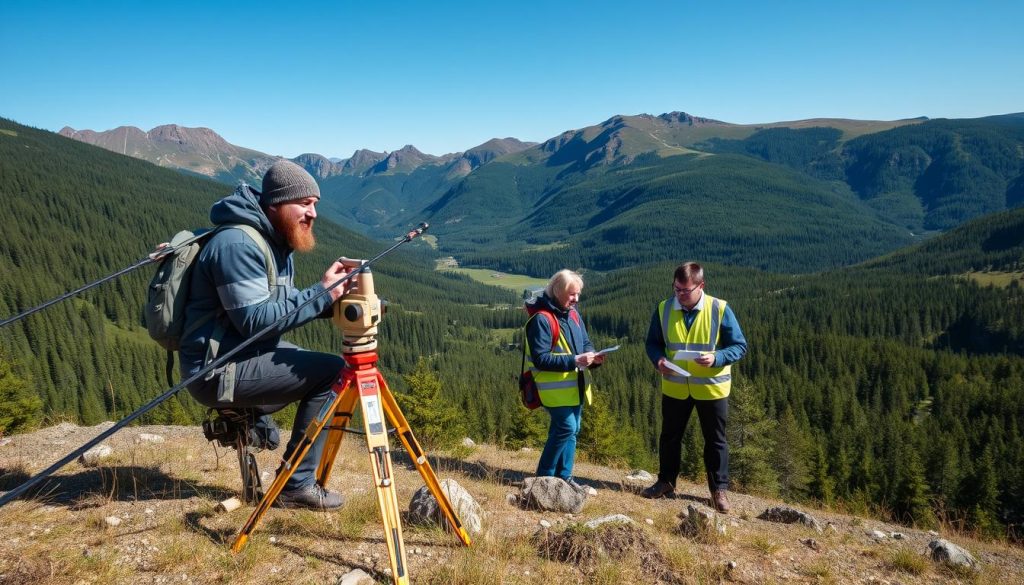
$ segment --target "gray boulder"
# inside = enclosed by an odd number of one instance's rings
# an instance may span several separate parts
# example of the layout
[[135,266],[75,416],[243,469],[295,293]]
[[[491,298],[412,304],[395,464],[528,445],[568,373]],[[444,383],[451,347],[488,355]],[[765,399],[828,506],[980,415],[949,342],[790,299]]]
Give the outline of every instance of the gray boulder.
[[[445,479],[440,484],[441,490],[449,500],[459,520],[469,534],[477,535],[482,532],[482,508],[466,490],[453,479]],[[448,523],[436,499],[425,484],[415,492],[409,504],[409,518],[412,523],[426,524],[435,523],[443,527],[447,527]]]
[[958,546],[943,539],[938,539],[930,542],[928,546],[931,552],[931,557],[934,561],[948,564],[956,567],[960,567],[975,571],[980,569],[978,562],[969,552]]
[[532,477],[524,480],[519,500],[520,504],[526,508],[565,513],[577,514],[582,511],[587,496],[585,492],[578,491],[560,478],[545,476],[547,477]]

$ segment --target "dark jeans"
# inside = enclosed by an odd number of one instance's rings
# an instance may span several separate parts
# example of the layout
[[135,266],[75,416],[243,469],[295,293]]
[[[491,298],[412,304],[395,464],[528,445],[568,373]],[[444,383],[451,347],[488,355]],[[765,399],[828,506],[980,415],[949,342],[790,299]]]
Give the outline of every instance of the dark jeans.
[[[217,396],[221,373],[206,381],[201,380],[189,385],[189,391],[196,400],[205,406],[214,408],[231,406],[256,409],[264,413],[273,413],[298,400],[298,408],[284,456],[286,460],[301,440],[308,425],[315,417],[325,401],[333,395],[330,389],[346,362],[338,355],[309,351],[282,341],[274,350],[251,353],[243,352],[233,360],[236,364],[234,398],[230,403],[217,402]],[[314,483],[316,471],[328,433],[322,431],[285,485],[284,490],[298,489]]]
[[704,441],[703,457],[709,488],[712,491],[729,488],[728,463],[728,448],[725,429],[728,417],[728,398],[714,400],[676,399],[662,394],[662,428],[659,441],[659,455],[660,467],[658,479],[675,486],[681,463],[681,444],[692,410],[696,408]]

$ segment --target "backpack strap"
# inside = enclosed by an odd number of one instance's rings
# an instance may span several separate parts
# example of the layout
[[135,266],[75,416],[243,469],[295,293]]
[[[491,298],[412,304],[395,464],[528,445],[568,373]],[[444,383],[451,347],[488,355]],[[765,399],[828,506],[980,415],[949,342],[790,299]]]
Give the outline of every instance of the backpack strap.
[[[277,273],[275,259],[266,238],[256,229],[249,225],[235,224],[220,226],[218,229],[239,229],[248,235],[260,249],[264,256],[267,273],[268,290],[272,295],[277,281]],[[206,354],[204,360],[204,367],[215,360],[227,328],[224,318],[218,318],[213,331],[208,341]],[[235,364],[232,362],[226,366],[222,374],[224,381],[219,388],[217,398],[218,402],[232,402],[234,394],[234,376]],[[215,314],[204,318],[203,322],[215,316],[221,317],[226,313],[220,308]],[[212,378],[215,372],[211,371],[207,376],[207,380]]]
[[[533,316],[541,313],[547,320],[552,331],[552,336],[551,349],[554,349],[557,345],[560,334],[560,327],[556,318],[551,312],[545,309],[537,309]],[[524,337],[525,335],[525,328],[524,330]]]

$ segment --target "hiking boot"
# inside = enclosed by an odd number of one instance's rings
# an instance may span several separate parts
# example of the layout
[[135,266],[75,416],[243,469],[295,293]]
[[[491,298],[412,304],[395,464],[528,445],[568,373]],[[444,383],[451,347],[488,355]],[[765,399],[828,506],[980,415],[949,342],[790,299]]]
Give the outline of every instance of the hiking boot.
[[641,492],[642,497],[649,499],[655,499],[667,496],[672,496],[674,493],[674,486],[664,481],[658,481],[654,484]]
[[716,490],[712,492],[712,503],[717,511],[724,514],[729,512],[731,506],[727,498],[727,494],[726,490]]
[[328,490],[316,483],[308,486],[292,490],[281,491],[273,505],[282,508],[306,508],[316,510],[327,510],[340,508],[345,500],[340,493]]

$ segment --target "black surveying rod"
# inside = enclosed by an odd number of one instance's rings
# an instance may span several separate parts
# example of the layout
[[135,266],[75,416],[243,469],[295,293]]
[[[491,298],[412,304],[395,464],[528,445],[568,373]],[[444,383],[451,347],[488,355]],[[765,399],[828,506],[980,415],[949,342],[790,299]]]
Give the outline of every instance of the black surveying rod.
[[132,271],[142,266],[155,262],[162,258],[164,252],[160,252],[159,255],[148,256],[132,265],[91,283],[82,286],[20,313],[4,320],[0,321],[0,328],[14,322],[22,319],[32,314],[69,298],[94,287]]
[[222,365],[239,352],[258,340],[275,328],[278,324],[325,294],[349,280],[376,261],[426,231],[429,225],[425,221],[415,229],[409,232],[391,247],[375,256],[309,299],[300,304],[277,320],[200,370],[195,374],[169,389],[74,451],[20,485],[0,497],[0,507],[19,497],[88,450],[172,396],[210,371]]
[[119,277],[145,265],[163,260],[164,257],[182,247],[190,244],[198,238],[192,237],[183,241],[176,246],[164,245],[137,262],[116,272],[63,294],[32,308],[0,321],[0,328],[22,319],[28,316],[94,287]]

